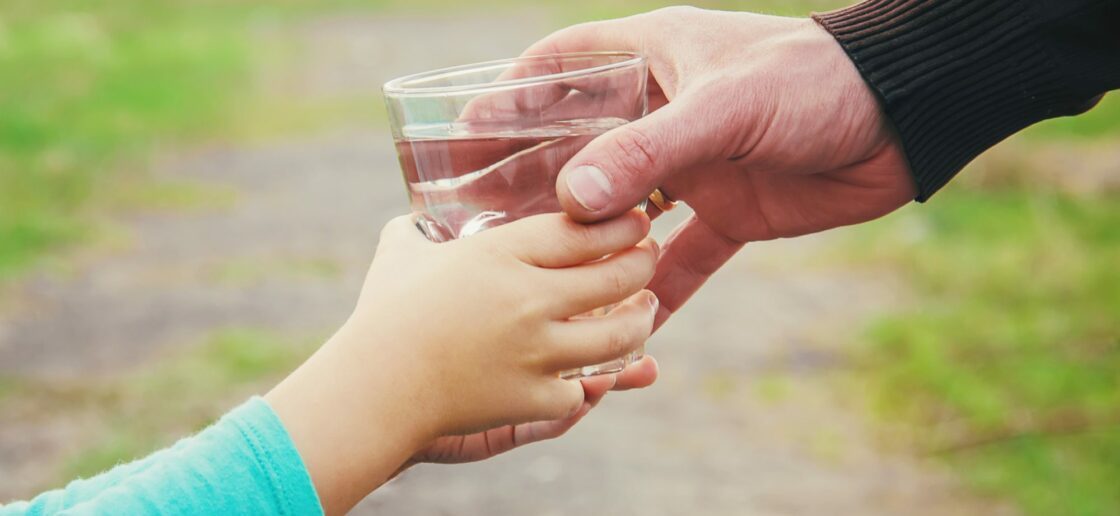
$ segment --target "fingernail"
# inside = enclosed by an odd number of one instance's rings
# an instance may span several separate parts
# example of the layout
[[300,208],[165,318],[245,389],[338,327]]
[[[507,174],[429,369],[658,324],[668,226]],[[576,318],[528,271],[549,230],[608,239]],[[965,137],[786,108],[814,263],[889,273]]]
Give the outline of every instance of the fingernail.
[[657,314],[659,309],[659,300],[656,295],[651,292],[647,299],[655,318]]
[[612,196],[612,188],[608,177],[597,167],[590,165],[583,165],[572,170],[567,176],[567,184],[569,191],[579,204],[589,211],[597,211],[607,206]]
[[648,238],[650,247],[654,254],[655,259],[659,258],[661,253],[661,249],[659,244],[656,240],[651,237]]

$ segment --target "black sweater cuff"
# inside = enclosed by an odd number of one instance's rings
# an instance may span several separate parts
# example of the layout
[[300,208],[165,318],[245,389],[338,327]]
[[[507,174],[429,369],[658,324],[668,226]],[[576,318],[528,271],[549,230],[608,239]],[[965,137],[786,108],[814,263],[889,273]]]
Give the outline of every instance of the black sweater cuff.
[[870,0],[843,10],[812,16],[837,39],[881,101],[886,115],[896,127],[916,183],[919,201],[925,201],[979,154],[1021,129],[1043,119],[1082,112],[1092,106],[1103,87],[1086,77],[1101,73],[1088,68],[1094,64],[1066,58],[1048,37],[1058,14],[1048,12],[1036,2],[1025,0]]

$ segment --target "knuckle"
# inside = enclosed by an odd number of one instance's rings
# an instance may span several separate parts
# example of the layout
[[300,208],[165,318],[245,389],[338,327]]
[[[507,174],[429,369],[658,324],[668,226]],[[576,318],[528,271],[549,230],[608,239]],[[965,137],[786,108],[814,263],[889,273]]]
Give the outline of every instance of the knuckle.
[[559,404],[561,410],[559,417],[566,417],[577,411],[584,401],[582,386],[568,384],[564,384],[562,390],[563,396]]
[[644,286],[649,284],[653,279],[657,271],[657,257],[651,252],[649,253],[644,253],[641,268],[640,266],[638,274],[641,279],[640,283]]
[[402,225],[411,225],[411,222],[408,216],[398,216],[389,220],[385,223],[382,226],[379,233],[379,240],[382,241],[393,238],[400,230]]
[[[527,298],[523,296],[512,298],[511,304],[514,308],[514,312],[520,315],[519,319],[522,327],[527,328],[531,325],[536,326],[544,315],[548,313],[550,308],[556,302],[550,298],[551,296],[534,295]],[[519,286],[519,291],[524,291],[524,283]]]
[[655,272],[658,258],[655,251],[647,249],[639,248],[640,252],[633,252],[630,259],[632,262],[625,268],[636,278],[635,281],[644,284],[651,279]]
[[572,255],[592,248],[596,244],[597,240],[593,226],[583,225],[566,220],[564,223],[566,238],[563,244]]
[[540,241],[544,238],[537,234],[517,235],[517,238],[510,238],[506,235],[500,234],[488,235],[484,233],[467,239],[454,240],[440,245],[444,247],[455,249],[460,255],[457,259],[461,261],[472,260],[477,260],[481,263],[496,264],[501,267],[510,267],[516,264],[524,263],[523,254],[525,249],[536,249],[541,247]]
[[621,299],[630,294],[631,287],[630,272],[622,265],[616,263],[609,266],[605,276],[605,282],[613,299]]
[[545,55],[559,53],[563,53],[580,29],[581,24],[577,24],[553,31],[530,47],[525,54],[528,55]]
[[397,224],[400,217],[394,217],[383,224],[380,229],[380,233],[381,238],[385,238],[388,233],[392,231],[396,224]]
[[[582,37],[594,32],[605,22],[603,21],[587,21],[556,30],[546,37],[544,41],[555,42],[568,41]],[[565,50],[566,47],[560,46],[552,46],[550,50]]]
[[637,214],[632,211],[624,214],[620,219],[622,223],[618,232],[628,238],[635,238],[639,239],[649,233],[651,221],[645,213]]
[[380,232],[377,235],[377,242],[375,248],[375,256],[381,256],[387,253],[392,253],[401,245],[408,242],[410,236],[421,236],[419,235],[410,235],[409,232],[417,230],[408,216],[402,217],[395,217],[381,226]]
[[634,346],[636,339],[636,332],[632,326],[631,324],[612,331],[607,335],[605,344],[607,356],[614,357],[619,357],[627,353]]
[[534,45],[527,54],[532,55],[542,55],[571,52],[576,48],[580,48],[589,38],[594,38],[607,30],[613,20],[600,20],[580,23],[554,31]]
[[550,384],[549,386],[538,389],[534,398],[541,411],[541,417],[550,420],[560,419],[565,417],[571,413],[576,402],[570,392],[566,385],[560,385]]
[[[549,368],[549,359],[547,351],[525,348],[517,350],[521,355],[518,361],[518,367],[522,368],[529,373],[538,373],[547,371]],[[529,399],[538,406],[544,403],[544,400],[531,397]]]
[[639,345],[649,339],[653,331],[653,325],[655,321],[658,302],[653,305],[654,309],[644,309],[640,311],[638,316],[634,325],[635,338]]
[[580,408],[583,403],[584,399],[582,395],[573,395],[569,397],[567,405],[561,417],[567,417],[571,415],[576,412]]
[[675,20],[682,16],[689,16],[702,10],[694,6],[682,5],[677,5],[660,8],[650,12],[657,17],[671,20]]
[[523,332],[540,331],[542,322],[555,302],[553,296],[535,294],[529,295],[532,290],[527,290],[525,284],[530,283],[543,284],[538,282],[536,276],[526,275],[516,279],[511,278],[503,283],[503,313],[511,314],[519,330]]
[[[544,301],[529,299],[515,295],[507,295],[497,302],[492,303],[493,307],[508,315],[509,321],[523,332],[531,331],[544,312],[546,305]],[[536,354],[530,350],[531,358],[535,359]]]
[[536,387],[529,389],[527,399],[531,404],[532,417],[537,418],[544,417],[548,417],[549,413],[552,409],[553,403],[551,394],[545,389],[537,385]]
[[629,125],[625,125],[618,129],[619,133],[613,140],[614,149],[613,158],[617,167],[627,174],[631,175],[630,180],[654,168],[658,151],[655,141],[646,131]]

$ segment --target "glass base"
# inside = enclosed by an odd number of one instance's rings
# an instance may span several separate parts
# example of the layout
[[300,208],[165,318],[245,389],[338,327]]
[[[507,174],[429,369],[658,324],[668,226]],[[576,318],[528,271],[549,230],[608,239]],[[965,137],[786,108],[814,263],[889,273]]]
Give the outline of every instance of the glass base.
[[560,378],[567,380],[576,379],[621,372],[626,367],[644,357],[644,347],[638,349],[623,357],[605,363],[567,370],[560,373]]

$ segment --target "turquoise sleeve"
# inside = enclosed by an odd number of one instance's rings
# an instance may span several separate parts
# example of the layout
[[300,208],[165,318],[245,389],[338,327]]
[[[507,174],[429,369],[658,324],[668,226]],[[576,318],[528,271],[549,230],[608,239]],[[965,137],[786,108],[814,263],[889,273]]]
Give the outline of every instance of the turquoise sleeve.
[[92,478],[73,481],[64,488],[44,493],[29,501],[0,506],[0,516],[72,514],[220,514],[241,515],[260,514],[315,515],[322,514],[320,503],[304,464],[281,422],[268,404],[262,398],[254,397],[199,434],[182,440],[171,447],[134,462],[122,465]]

